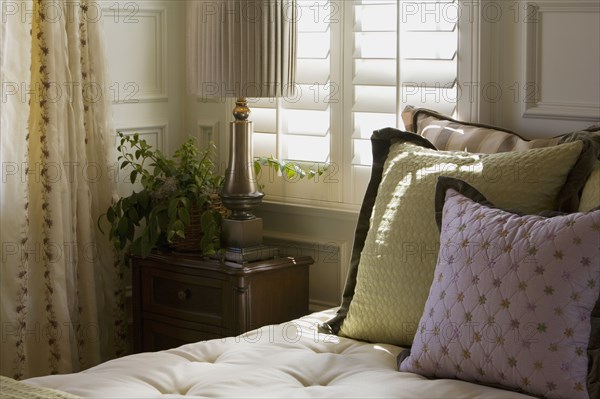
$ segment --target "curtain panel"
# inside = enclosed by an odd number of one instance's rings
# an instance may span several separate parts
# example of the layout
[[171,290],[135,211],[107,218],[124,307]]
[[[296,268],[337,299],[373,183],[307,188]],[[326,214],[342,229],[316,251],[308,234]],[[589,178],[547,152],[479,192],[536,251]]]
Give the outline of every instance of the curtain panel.
[[[1,144],[2,182],[0,186],[1,232],[1,309],[0,374],[19,379],[40,375],[75,372],[125,353],[124,297],[122,282],[122,267],[107,237],[98,228],[97,220],[114,199],[117,174],[114,134],[112,130],[102,26],[97,14],[88,15],[91,3],[86,0],[70,1],[34,1],[4,2],[0,60],[3,92],[1,119]],[[94,4],[93,10],[97,11],[101,5]]]

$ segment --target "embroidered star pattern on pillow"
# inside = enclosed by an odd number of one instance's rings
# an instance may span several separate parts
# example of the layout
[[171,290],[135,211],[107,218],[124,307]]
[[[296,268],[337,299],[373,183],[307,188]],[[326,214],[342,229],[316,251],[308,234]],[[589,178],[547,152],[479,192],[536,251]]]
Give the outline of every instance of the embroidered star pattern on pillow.
[[600,292],[600,210],[548,218],[534,215],[521,216],[480,204],[451,189],[447,189],[443,207],[439,253],[434,278],[411,350],[410,356],[401,363],[400,370],[418,373],[429,377],[448,378],[499,385],[550,398],[588,398],[586,380],[588,361],[586,352],[591,329],[590,316]]

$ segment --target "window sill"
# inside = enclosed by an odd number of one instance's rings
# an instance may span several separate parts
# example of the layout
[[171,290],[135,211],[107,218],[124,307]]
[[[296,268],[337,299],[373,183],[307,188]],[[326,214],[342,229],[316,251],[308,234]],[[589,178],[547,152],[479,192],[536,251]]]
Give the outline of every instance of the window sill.
[[284,200],[270,196],[269,200],[264,200],[256,212],[257,215],[278,213],[279,214],[299,215],[338,220],[349,220],[356,221],[358,218],[360,207],[359,205],[351,204],[336,203],[324,201],[309,200],[293,199],[294,200],[286,199]]

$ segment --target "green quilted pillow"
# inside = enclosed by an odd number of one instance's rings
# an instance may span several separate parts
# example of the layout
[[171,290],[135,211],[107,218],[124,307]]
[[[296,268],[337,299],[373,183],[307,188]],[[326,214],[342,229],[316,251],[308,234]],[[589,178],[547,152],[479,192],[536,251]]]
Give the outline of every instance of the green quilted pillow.
[[[557,209],[568,193],[561,191],[571,173],[586,173],[572,170],[575,165],[580,165],[580,155],[587,152],[589,146],[580,141],[521,152],[508,152],[496,154],[477,154],[455,151],[438,151],[426,140],[413,134],[386,128],[384,134],[388,140],[387,151],[374,143],[374,159],[378,158],[376,152],[383,151],[386,161],[381,165],[374,164],[372,175],[380,174],[380,183],[376,186],[368,228],[364,237],[364,245],[357,260],[354,255],[345,290],[341,311],[328,325],[334,333],[338,325],[340,335],[362,340],[407,346],[411,344],[431,284],[439,246],[439,236],[434,217],[434,197],[437,178],[442,175],[459,178],[471,184],[499,207],[533,213],[548,209]],[[361,241],[359,225],[355,239]],[[368,201],[364,201],[363,208],[370,206]]]

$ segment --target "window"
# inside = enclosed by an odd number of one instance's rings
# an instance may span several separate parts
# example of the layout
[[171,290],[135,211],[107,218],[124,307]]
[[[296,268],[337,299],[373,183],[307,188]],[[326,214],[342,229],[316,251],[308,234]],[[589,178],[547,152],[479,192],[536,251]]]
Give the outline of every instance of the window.
[[311,183],[283,184],[276,179],[268,179],[266,191],[288,201],[322,201],[325,205],[333,203],[360,204],[370,175],[371,151],[369,138],[374,130],[389,126],[402,128],[401,111],[407,105],[428,107],[450,115],[456,114],[458,53],[458,0],[356,0],[350,1],[316,0],[299,0],[298,67],[298,95],[292,99],[274,99],[255,101],[253,118],[255,122],[254,149],[257,156],[273,155],[279,158],[306,162],[309,166],[325,162],[333,164],[325,182]]

